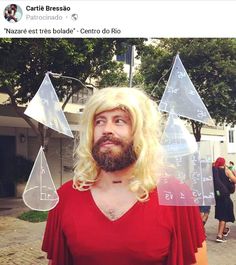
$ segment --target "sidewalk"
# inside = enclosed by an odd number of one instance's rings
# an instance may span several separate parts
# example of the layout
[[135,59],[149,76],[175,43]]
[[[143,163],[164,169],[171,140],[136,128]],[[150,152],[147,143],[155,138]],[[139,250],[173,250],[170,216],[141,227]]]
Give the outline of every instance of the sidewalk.
[[[0,199],[0,265],[47,265],[47,261],[45,253],[41,251],[42,238],[45,226],[45,222],[39,223],[30,223],[17,219],[16,216],[26,210],[28,210],[20,199]],[[225,243],[216,243],[215,240],[217,229],[218,221],[214,219],[214,207],[212,206],[209,219],[206,225],[207,239],[207,244],[209,265],[236,265],[235,251],[236,241],[236,224],[229,224],[231,231],[228,237],[228,241]],[[232,197],[236,209],[236,193]]]
[[8,199],[0,199],[0,265],[47,265],[48,263],[45,253],[41,251],[42,238],[45,226],[45,222],[37,223],[32,223],[21,220],[15,217],[23,212],[29,210],[24,205],[21,199],[15,199],[12,198]]
[[[227,238],[227,242],[225,243],[217,243],[215,242],[217,231],[218,225],[218,221],[214,219],[215,208],[213,205],[211,208],[211,212],[209,218],[209,219],[205,227],[207,235],[207,243],[208,257],[209,265],[236,265],[235,251],[236,243],[236,222],[234,223],[228,223],[227,226],[229,226],[231,231],[230,232]],[[234,203],[234,207],[235,217],[236,215],[236,192],[235,194],[231,195],[231,197]]]

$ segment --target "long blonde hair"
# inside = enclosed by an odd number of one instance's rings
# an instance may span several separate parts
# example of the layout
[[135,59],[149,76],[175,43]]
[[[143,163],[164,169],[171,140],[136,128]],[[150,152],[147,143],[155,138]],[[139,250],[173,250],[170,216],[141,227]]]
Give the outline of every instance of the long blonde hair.
[[73,182],[75,188],[79,190],[86,190],[90,188],[97,179],[100,170],[97,166],[95,161],[92,156],[93,132],[94,117],[99,113],[110,110],[119,108],[124,109],[129,112],[132,122],[133,144],[134,150],[137,156],[137,160],[134,165],[133,176],[130,182],[130,190],[136,193],[137,198],[142,201],[147,199],[149,193],[156,185],[157,171],[160,160],[161,161],[158,155],[160,150],[159,142],[160,128],[160,117],[156,103],[149,98],[143,91],[135,88],[125,88],[105,88],[97,91],[88,101],[85,106],[81,119],[79,136],[80,138],[79,144],[75,152],[77,160],[75,166]]

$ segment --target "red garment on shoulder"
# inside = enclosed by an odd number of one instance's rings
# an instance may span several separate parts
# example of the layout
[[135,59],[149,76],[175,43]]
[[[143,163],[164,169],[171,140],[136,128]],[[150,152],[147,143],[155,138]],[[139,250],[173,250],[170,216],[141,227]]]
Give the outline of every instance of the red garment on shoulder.
[[43,241],[42,250],[47,252],[47,257],[52,260],[52,265],[164,265],[189,265],[195,262],[195,253],[205,239],[202,223],[199,212],[199,207],[193,207],[159,206],[157,192],[155,191],[150,194],[150,199],[145,202],[138,202],[116,221],[111,221],[99,210],[94,201],[90,191],[85,191],[81,192],[72,188],[72,181],[69,181],[58,190],[60,200],[58,204],[49,214]]

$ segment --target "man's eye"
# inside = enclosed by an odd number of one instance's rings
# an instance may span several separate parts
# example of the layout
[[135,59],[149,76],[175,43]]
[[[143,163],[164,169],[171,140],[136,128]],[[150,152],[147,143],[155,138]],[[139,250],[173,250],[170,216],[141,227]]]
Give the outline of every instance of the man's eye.
[[121,119],[117,119],[116,122],[118,124],[125,124],[127,122],[125,120]]
[[104,120],[98,119],[99,120],[95,120],[95,125],[100,125],[104,123]]

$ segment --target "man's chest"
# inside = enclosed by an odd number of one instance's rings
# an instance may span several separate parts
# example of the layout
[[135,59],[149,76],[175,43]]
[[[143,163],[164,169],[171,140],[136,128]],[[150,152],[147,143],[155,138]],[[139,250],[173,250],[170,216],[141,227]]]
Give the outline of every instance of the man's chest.
[[147,261],[145,262],[164,260],[168,252],[171,240],[171,233],[167,226],[162,224],[164,220],[157,221],[157,218],[143,206],[141,202],[133,205],[127,212],[115,221],[109,220],[100,210],[95,204],[89,204],[78,207],[75,205],[73,210],[65,211],[65,215],[63,219],[63,230],[70,250],[75,257],[96,257],[99,259],[104,255],[109,257],[110,255],[115,259],[119,259],[125,256],[127,256],[134,261]]

